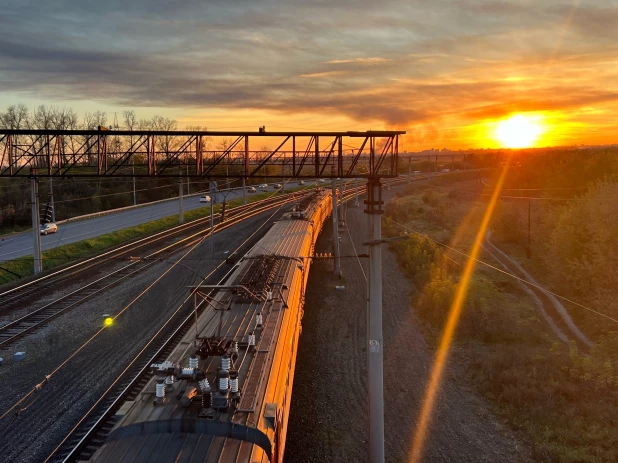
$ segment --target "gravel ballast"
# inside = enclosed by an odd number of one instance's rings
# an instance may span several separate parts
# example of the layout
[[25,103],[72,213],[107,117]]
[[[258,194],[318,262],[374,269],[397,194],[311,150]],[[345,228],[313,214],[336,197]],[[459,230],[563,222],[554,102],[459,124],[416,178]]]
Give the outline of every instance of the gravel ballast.
[[[270,210],[214,235],[214,259],[208,257],[208,240],[203,241],[194,251],[139,298],[137,297],[181,256],[185,250],[124,281],[112,290],[93,297],[79,306],[53,320],[44,328],[18,341],[0,355],[12,358],[13,352],[26,351],[26,359],[21,362],[6,361],[0,369],[0,414],[5,412],[10,406],[61,364],[103,325],[104,314],[114,315],[135,300],[133,304],[115,321],[113,326],[105,330],[72,358],[36,393],[19,408],[25,408],[16,418],[13,412],[0,421],[0,453],[2,461],[21,462],[42,462],[98,398],[189,294],[189,286],[197,283],[210,272],[225,258],[224,251],[232,251],[254,232],[275,210]],[[243,248],[244,253],[269,229],[265,226]],[[209,281],[218,281],[229,269],[230,265],[223,265]]]
[[[312,268],[308,285],[291,406],[285,457],[286,462],[367,462],[368,448],[368,400],[366,358],[366,280],[356,257],[343,257],[342,262],[343,277],[341,281],[332,274],[332,264],[319,260]],[[408,461],[416,423],[433,362],[433,349],[425,342],[418,320],[410,306],[410,283],[401,273],[395,256],[383,246],[383,307],[384,357],[385,443],[386,460],[390,462]],[[468,387],[451,355],[435,405],[423,455],[422,462],[529,462],[528,451],[510,431],[497,421],[486,402]],[[362,207],[347,210],[347,230],[342,230],[342,256],[355,256],[350,234],[359,253],[369,252],[361,243],[367,239],[367,220]],[[318,241],[316,252],[331,252],[332,226],[328,223]],[[334,289],[336,285],[345,285],[344,291]],[[367,258],[362,260],[367,275]],[[391,196],[385,190],[385,200]]]

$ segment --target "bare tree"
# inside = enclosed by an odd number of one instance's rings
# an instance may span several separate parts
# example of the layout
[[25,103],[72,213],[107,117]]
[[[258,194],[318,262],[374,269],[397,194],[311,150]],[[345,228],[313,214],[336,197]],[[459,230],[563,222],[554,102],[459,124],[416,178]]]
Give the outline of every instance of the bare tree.
[[7,108],[6,112],[0,114],[0,127],[7,129],[22,129],[28,127],[28,108],[22,104],[17,105],[12,105]]
[[127,130],[133,131],[136,127],[138,123],[137,117],[134,110],[126,110],[122,112],[123,116],[123,120],[124,126]]

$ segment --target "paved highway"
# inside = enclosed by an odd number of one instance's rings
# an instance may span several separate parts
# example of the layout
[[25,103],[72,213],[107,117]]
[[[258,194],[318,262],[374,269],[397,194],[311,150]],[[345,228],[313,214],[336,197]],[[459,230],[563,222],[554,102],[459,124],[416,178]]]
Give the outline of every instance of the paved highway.
[[[78,220],[74,219],[66,223],[58,223],[58,233],[40,236],[43,251],[97,236],[170,216],[177,215],[179,211],[178,199],[168,201],[152,203],[129,209],[123,209],[100,216]],[[6,261],[33,254],[33,241],[32,232],[26,232],[0,238],[0,262]],[[199,196],[185,196],[183,202],[184,210],[188,211],[208,206],[208,203],[199,203]],[[242,197],[242,188],[226,190],[228,201]],[[298,186],[297,181],[291,181],[285,186],[291,188]],[[271,183],[268,188],[268,192],[275,193]],[[248,197],[262,192],[258,191],[254,193],[247,193]],[[224,193],[223,189],[219,194],[219,200]],[[312,184],[308,180],[307,185]]]

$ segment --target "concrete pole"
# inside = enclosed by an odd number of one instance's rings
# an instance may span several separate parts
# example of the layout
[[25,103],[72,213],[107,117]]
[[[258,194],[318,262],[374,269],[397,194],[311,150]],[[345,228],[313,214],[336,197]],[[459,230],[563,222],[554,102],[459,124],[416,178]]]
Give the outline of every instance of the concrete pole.
[[55,209],[54,202],[53,185],[53,181],[52,177],[49,177],[49,192],[51,208],[52,216],[51,220],[54,224],[56,222]]
[[355,178],[355,200],[354,205],[355,207],[359,207],[358,190],[358,178]]
[[187,195],[191,194],[190,193],[190,185],[189,170],[189,166],[187,163],[186,167],[187,183]]
[[179,224],[183,224],[184,220],[183,189],[183,183],[182,172],[180,172],[179,179]]
[[136,182],[134,165],[133,164],[132,169],[133,191],[133,203],[134,207],[137,203],[136,198]]
[[214,254],[213,243],[214,218],[214,195],[212,191],[211,190],[210,212],[210,222],[209,245],[209,256],[212,258]]
[[368,336],[368,374],[369,396],[369,463],[383,463],[385,458],[384,449],[384,409],[383,386],[383,346],[382,323],[382,264],[381,241],[381,214],[382,210],[381,197],[381,184],[379,179],[369,179],[368,186],[367,212],[369,217],[370,236],[369,241],[369,285]]
[[32,223],[33,232],[34,270],[35,275],[42,271],[42,258],[41,245],[40,226],[39,201],[38,180],[36,176],[37,170],[31,167],[31,201]]
[[[333,230],[333,240],[334,262],[334,275],[341,276],[340,258],[338,225],[337,202],[336,182],[335,178],[332,178],[332,208]],[[334,175],[334,168],[333,173]]]
[[282,193],[286,192],[285,191],[285,153],[283,153],[282,173]]
[[246,179],[244,176],[242,179],[243,198],[243,204],[246,205],[247,203],[247,196],[246,183]]
[[345,187],[343,179],[341,179],[340,181],[340,185],[339,192],[340,190],[339,207],[338,216],[339,222],[343,225],[345,219],[343,218],[345,217],[344,212],[344,204],[343,197],[344,187]]

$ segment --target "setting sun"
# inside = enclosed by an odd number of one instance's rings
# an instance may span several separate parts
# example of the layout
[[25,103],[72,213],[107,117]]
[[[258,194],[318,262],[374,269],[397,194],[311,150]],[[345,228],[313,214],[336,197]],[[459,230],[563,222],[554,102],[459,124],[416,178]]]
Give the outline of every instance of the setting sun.
[[538,118],[534,118],[529,116],[519,115],[515,115],[506,120],[499,122],[496,127],[494,135],[497,140],[505,147],[510,148],[524,148],[533,146],[538,137],[543,131],[542,125],[538,122]]

